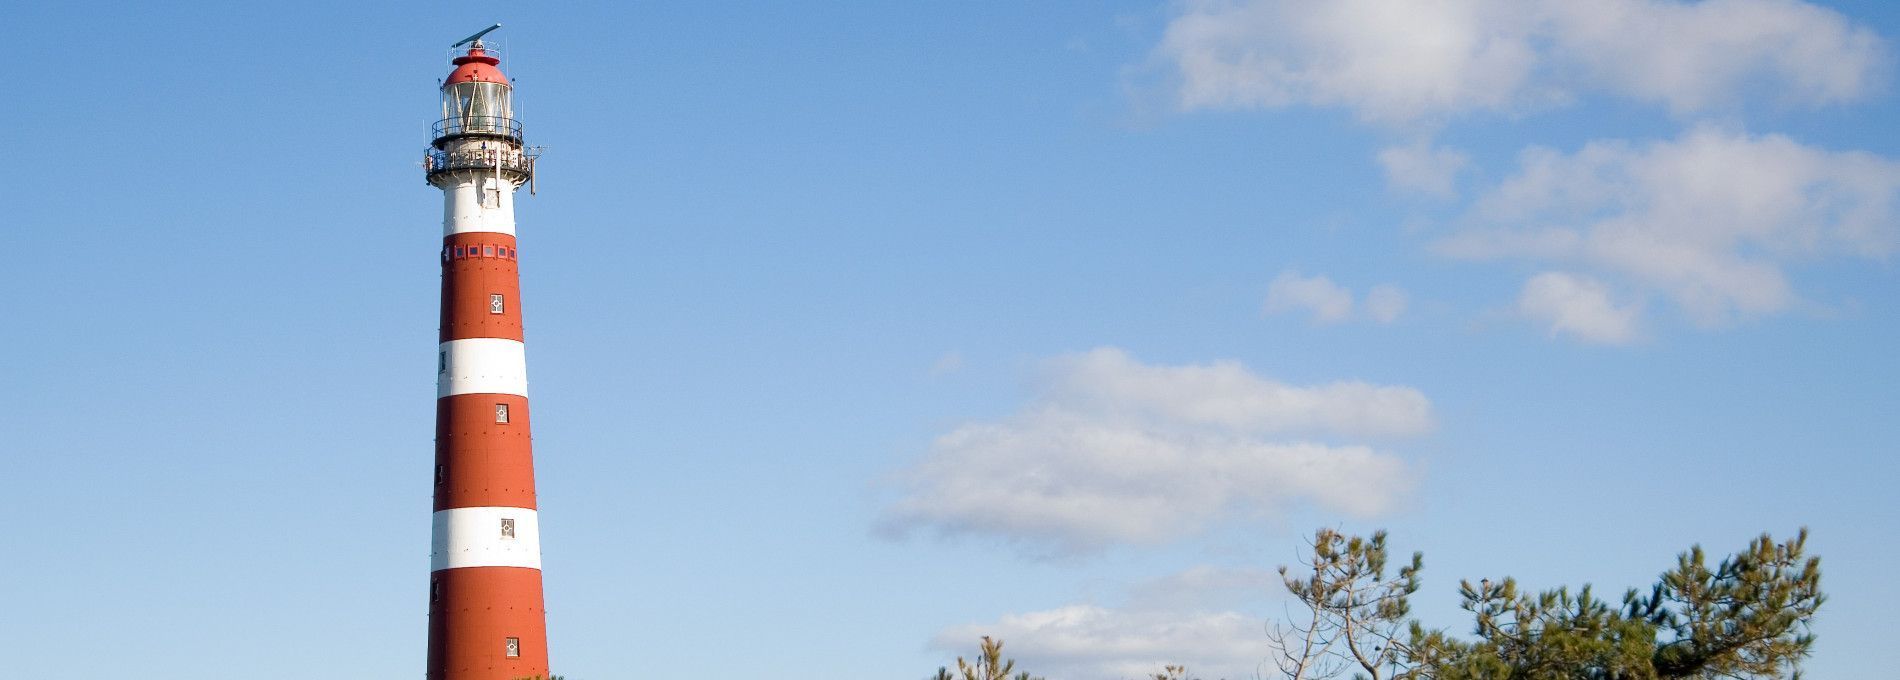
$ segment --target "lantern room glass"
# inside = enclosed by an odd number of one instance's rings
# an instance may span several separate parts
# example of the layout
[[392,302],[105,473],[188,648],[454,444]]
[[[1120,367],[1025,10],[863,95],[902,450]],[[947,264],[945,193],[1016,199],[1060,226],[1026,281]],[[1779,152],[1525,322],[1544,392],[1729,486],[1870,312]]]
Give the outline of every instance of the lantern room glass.
[[494,82],[464,81],[445,86],[442,91],[442,104],[445,133],[508,133],[512,116],[511,99],[511,88],[506,84]]

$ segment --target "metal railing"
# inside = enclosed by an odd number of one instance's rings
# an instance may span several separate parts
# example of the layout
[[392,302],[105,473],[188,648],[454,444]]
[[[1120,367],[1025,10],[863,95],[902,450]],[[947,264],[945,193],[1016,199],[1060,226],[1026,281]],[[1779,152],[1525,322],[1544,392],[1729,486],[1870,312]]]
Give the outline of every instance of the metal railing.
[[425,175],[431,177],[441,173],[470,170],[496,172],[518,176],[523,179],[529,179],[533,177],[535,161],[539,154],[532,151],[492,149],[482,150],[445,151],[431,149],[425,152]]
[[518,141],[522,140],[522,127],[520,122],[510,117],[492,116],[463,116],[438,120],[432,127],[432,139],[439,140],[449,137],[464,136],[491,136],[504,137]]

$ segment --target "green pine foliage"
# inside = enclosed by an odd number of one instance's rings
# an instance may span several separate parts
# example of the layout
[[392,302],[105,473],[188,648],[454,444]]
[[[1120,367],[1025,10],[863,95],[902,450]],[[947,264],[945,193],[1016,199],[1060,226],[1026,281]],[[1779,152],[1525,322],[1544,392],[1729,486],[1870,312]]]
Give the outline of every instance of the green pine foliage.
[[1409,610],[1408,597],[1420,587],[1419,574],[1423,567],[1421,554],[1414,553],[1407,564],[1388,577],[1386,534],[1379,530],[1370,539],[1345,535],[1324,527],[1315,533],[1305,575],[1292,576],[1285,565],[1278,569],[1286,588],[1308,611],[1303,620],[1272,625],[1268,634],[1280,654],[1275,660],[1284,677],[1297,679],[1334,677],[1351,668],[1358,675],[1379,680],[1401,652],[1395,638],[1403,630]]
[[1587,584],[1573,594],[1567,587],[1528,594],[1513,579],[1461,583],[1462,608],[1473,615],[1475,640],[1462,640],[1412,621],[1391,662],[1392,677],[1407,680],[1619,680],[1800,678],[1800,662],[1809,655],[1814,639],[1809,626],[1825,598],[1820,589],[1819,558],[1805,555],[1806,529],[1783,543],[1765,534],[1711,568],[1700,545],[1686,551],[1646,594],[1632,588],[1617,607],[1598,598]]

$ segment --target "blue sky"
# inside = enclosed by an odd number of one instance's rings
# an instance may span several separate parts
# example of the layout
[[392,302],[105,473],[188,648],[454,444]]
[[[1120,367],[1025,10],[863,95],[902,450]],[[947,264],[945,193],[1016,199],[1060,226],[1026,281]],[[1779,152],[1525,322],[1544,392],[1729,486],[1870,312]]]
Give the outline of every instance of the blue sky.
[[830,3],[808,6],[194,3],[150,9],[81,4],[0,9],[12,33],[7,126],[9,350],[0,354],[4,478],[6,675],[86,678],[405,677],[422,672],[440,203],[418,168],[449,43],[496,20],[530,141],[548,146],[537,195],[519,206],[553,667],[577,680],[687,672],[710,677],[923,677],[989,632],[1051,680],[1126,677],[1167,660],[1235,678],[1268,658],[1262,625],[1283,606],[1270,575],[1316,526],[1391,530],[1395,548],[1426,553],[1419,617],[1457,632],[1456,581],[1510,575],[1535,588],[1589,582],[1608,593],[1647,584],[1693,542],[1725,554],[1759,533],[1810,527],[1827,575],[1812,677],[1877,676],[1893,583],[1900,322],[1900,140],[1892,132],[1900,12],[1881,2],[1471,2],[1429,3]]

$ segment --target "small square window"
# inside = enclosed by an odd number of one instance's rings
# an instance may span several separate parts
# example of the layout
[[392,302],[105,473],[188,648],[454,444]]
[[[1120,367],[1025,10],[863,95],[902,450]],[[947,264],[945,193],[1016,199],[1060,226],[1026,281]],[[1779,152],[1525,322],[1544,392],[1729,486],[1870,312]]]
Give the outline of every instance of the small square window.
[[492,257],[494,254],[494,246],[483,246],[483,257]]
[[505,640],[505,656],[509,658],[518,658],[520,655],[520,642],[518,637],[507,637]]
[[503,294],[498,293],[490,294],[489,305],[489,312],[492,314],[503,314],[505,311],[505,299]]
[[465,248],[462,246],[456,246],[454,250],[454,257],[458,259],[465,257]]
[[516,538],[516,527],[514,518],[502,518],[500,521],[500,534],[503,539],[512,539]]

